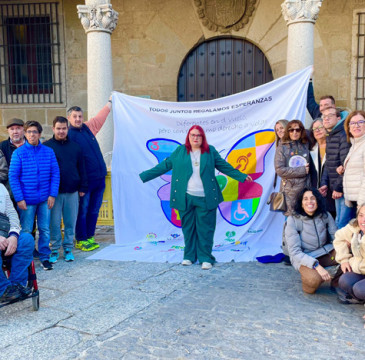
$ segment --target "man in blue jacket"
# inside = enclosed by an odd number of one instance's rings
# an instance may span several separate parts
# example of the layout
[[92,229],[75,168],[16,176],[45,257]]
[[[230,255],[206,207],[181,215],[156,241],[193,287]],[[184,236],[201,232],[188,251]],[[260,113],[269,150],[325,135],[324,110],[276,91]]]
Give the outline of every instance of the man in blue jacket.
[[37,225],[39,232],[38,248],[40,260],[44,269],[49,271],[53,268],[49,261],[51,251],[49,247],[50,237],[50,211],[54,205],[55,199],[58,193],[60,178],[58,163],[53,150],[41,144],[40,139],[42,131],[42,126],[36,121],[27,121],[24,127],[25,134],[27,142],[13,153],[9,171],[9,180],[13,195],[19,209],[22,231],[31,234],[35,215],[37,216]]
[[[320,100],[319,104],[317,103],[315,99],[313,86],[312,79],[310,79],[310,80],[307,93],[307,109],[311,116],[313,120],[317,118],[322,116],[322,111],[323,113],[324,109],[331,108],[335,108],[336,106],[334,97],[330,95],[325,95],[320,98]],[[349,113],[345,110],[341,111],[340,110],[341,120],[345,120]]]
[[61,116],[57,116],[53,122],[53,130],[54,136],[49,140],[43,143],[44,145],[50,147],[55,153],[60,170],[60,184],[59,193],[55,201],[55,204],[51,211],[51,220],[50,224],[51,238],[51,250],[50,263],[56,263],[59,257],[59,250],[62,244],[61,225],[61,219],[63,218],[64,227],[63,252],[65,262],[73,261],[74,257],[72,253],[76,222],[78,213],[79,203],[79,196],[83,197],[88,190],[87,183],[87,177],[82,150],[78,144],[68,139],[68,120]]
[[111,109],[111,97],[106,105],[102,108],[96,116],[84,123],[83,111],[80,107],[74,106],[67,110],[67,118],[70,123],[68,134],[69,139],[79,144],[83,152],[88,180],[88,190],[80,200],[78,217],[76,224],[76,248],[85,251],[92,251],[99,247],[94,238],[96,226],[100,208],[102,204],[104,189],[105,191],[105,179],[107,172],[106,166],[96,136],[104,124]]

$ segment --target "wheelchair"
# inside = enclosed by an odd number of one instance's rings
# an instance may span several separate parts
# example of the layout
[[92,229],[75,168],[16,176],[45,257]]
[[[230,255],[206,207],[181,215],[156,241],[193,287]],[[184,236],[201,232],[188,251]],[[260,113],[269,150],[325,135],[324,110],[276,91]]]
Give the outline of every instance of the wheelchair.
[[[22,297],[8,302],[0,303],[0,308],[21,301],[31,298],[32,300],[32,307],[34,311],[39,311],[39,292],[34,262],[33,259],[28,268],[28,279],[26,287],[30,290],[30,294]],[[11,256],[5,256],[2,252],[1,254],[3,262],[1,271],[5,271],[4,272],[7,278],[9,278],[11,271]]]

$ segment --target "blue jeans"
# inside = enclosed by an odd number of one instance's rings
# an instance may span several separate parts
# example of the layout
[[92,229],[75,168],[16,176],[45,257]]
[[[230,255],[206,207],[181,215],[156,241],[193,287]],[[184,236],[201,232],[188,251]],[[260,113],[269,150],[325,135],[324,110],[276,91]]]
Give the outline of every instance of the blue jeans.
[[51,211],[50,228],[51,240],[50,242],[52,251],[59,250],[61,246],[62,242],[61,225],[61,220],[63,216],[64,232],[63,249],[73,249],[73,242],[77,217],[79,204],[79,196],[77,191],[73,193],[60,193],[55,200],[55,203]]
[[78,215],[76,225],[76,241],[84,241],[94,236],[97,220],[99,215],[99,211],[102,204],[103,195],[105,188],[105,178],[102,178],[88,183],[89,187],[88,192],[86,192],[84,196],[80,198]]
[[28,268],[31,263],[33,259],[34,241],[33,237],[27,233],[21,232],[18,240],[18,244],[16,252],[12,255],[11,262],[11,271],[9,279],[7,279],[4,273],[1,269],[2,265],[2,258],[0,255],[0,296],[2,295],[7,287],[11,285],[20,284],[26,286],[28,278]]
[[39,233],[38,245],[39,257],[42,262],[49,259],[51,251],[49,247],[50,237],[50,209],[48,209],[47,200],[37,205],[27,205],[27,210],[23,210],[19,209],[20,217],[20,221],[23,232],[27,233],[32,234],[33,224],[36,214],[37,216],[37,225]]
[[339,287],[347,293],[351,295],[353,297],[359,300],[365,300],[365,275],[358,274],[353,272],[347,272],[343,274],[342,274],[339,280]]
[[345,205],[345,200],[343,196],[340,198],[335,200],[336,213],[336,217],[335,222],[338,229],[340,229],[344,227],[348,224],[351,219],[356,217],[356,208],[354,207],[349,207]]

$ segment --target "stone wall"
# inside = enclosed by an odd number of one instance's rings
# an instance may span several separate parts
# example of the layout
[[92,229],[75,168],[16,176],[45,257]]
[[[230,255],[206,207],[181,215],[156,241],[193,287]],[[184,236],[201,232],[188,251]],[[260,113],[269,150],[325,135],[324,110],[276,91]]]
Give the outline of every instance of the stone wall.
[[[201,41],[223,35],[230,35],[247,39],[262,49],[269,61],[275,78],[285,75],[287,44],[287,28],[281,13],[281,4],[284,0],[258,0],[254,12],[247,25],[240,30],[224,34],[207,29],[199,18],[194,0],[112,0],[113,9],[119,12],[119,22],[112,35],[112,45],[114,84],[114,89],[132,95],[148,95],[152,98],[170,101],[176,101],[178,71],[188,52]],[[365,0],[324,0],[315,28],[314,43],[314,65],[315,71],[314,78],[315,92],[317,96],[328,93],[334,95],[339,106],[353,107],[354,88],[351,73],[355,60],[353,54],[353,16],[357,9],[365,9]],[[86,35],[78,19],[76,5],[84,3],[78,0],[64,0],[60,9],[61,32],[64,43],[64,56],[65,74],[64,78],[65,102],[59,107],[2,105],[0,113],[0,135],[6,136],[4,125],[7,119],[15,116],[27,120],[39,120],[45,127],[44,137],[50,137],[52,120],[57,115],[65,115],[68,106],[78,105],[87,110],[87,78]]]

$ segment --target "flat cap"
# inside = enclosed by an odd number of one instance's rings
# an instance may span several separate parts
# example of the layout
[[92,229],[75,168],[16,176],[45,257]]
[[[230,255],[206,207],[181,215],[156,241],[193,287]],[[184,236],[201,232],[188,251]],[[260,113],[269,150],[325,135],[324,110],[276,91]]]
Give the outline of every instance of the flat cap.
[[14,125],[23,126],[24,126],[24,121],[20,119],[16,118],[11,118],[13,119],[8,120],[6,126],[8,128]]

